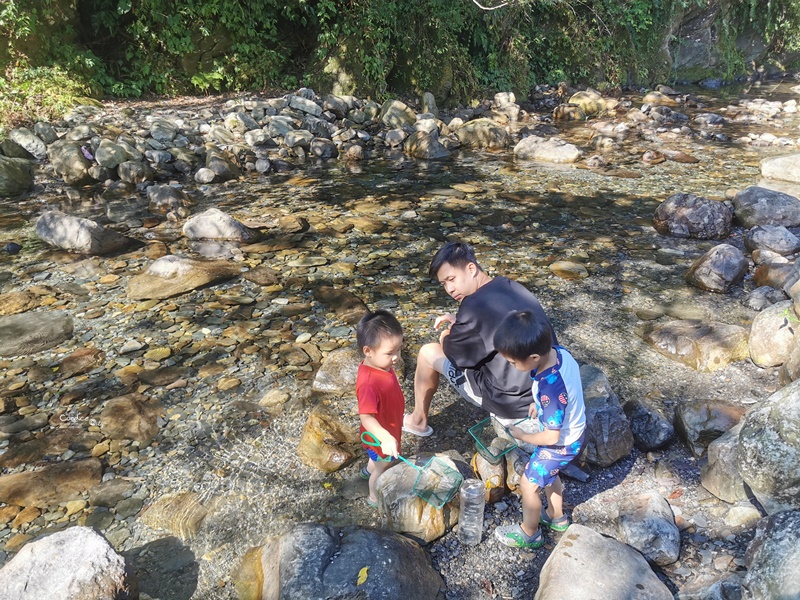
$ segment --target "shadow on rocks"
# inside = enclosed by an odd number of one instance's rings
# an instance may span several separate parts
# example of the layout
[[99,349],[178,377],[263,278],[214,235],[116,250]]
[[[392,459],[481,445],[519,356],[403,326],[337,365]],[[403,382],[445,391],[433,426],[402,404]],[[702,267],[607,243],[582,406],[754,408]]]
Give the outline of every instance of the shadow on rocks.
[[139,582],[140,591],[155,598],[169,598],[173,600],[188,600],[193,596],[198,584],[199,565],[192,550],[177,538],[171,536],[156,540],[122,554],[133,570]]

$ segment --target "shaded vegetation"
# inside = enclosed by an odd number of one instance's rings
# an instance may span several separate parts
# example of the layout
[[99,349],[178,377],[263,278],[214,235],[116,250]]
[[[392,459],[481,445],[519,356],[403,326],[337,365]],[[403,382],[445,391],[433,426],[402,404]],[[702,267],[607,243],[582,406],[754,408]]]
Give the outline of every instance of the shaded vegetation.
[[687,16],[707,9],[713,16],[714,37],[722,57],[720,77],[732,78],[748,69],[743,52],[736,45],[737,36],[749,30],[758,32],[766,53],[788,53],[800,50],[800,0],[514,0],[499,10],[483,11],[469,0],[430,0],[418,3],[387,0],[8,0],[0,6],[0,62],[3,68],[0,90],[3,113],[31,112],[42,117],[86,94],[135,97],[146,93],[167,94],[233,90],[290,89],[301,85],[380,98],[392,93],[432,90],[440,101],[461,102],[499,90],[514,90],[524,95],[537,83],[556,83],[561,80],[611,87],[634,83],[646,85],[676,77],[671,55],[680,51],[679,24]]

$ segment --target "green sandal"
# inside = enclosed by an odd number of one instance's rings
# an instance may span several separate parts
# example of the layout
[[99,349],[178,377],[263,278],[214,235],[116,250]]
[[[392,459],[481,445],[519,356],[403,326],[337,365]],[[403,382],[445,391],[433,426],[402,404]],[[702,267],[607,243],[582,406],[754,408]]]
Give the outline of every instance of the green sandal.
[[546,543],[539,528],[533,536],[528,536],[522,529],[520,525],[505,526],[497,527],[494,534],[497,539],[502,543],[510,547],[528,549],[537,549]]
[[567,530],[570,524],[569,517],[565,514],[556,519],[551,519],[547,514],[544,508],[542,508],[542,512],[540,518],[539,523],[557,532],[562,532]]

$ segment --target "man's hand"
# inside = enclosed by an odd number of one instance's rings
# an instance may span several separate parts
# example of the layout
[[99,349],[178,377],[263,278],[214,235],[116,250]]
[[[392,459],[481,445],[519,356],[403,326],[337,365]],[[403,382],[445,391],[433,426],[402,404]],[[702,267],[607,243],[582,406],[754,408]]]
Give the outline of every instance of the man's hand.
[[440,326],[444,323],[448,323],[450,326],[456,322],[456,318],[452,313],[447,313],[440,316],[435,319],[434,325],[434,329],[438,330]]

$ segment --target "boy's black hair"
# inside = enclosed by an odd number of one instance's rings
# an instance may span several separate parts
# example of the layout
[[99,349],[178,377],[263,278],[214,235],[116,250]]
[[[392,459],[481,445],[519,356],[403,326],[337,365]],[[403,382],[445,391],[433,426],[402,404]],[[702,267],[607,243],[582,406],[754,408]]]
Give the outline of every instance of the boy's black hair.
[[479,270],[482,270],[476,259],[473,246],[468,243],[464,242],[448,242],[437,251],[432,260],[429,269],[428,274],[430,278],[436,280],[438,272],[445,263],[449,264],[454,267],[461,268],[465,267],[470,263],[474,263]]
[[548,323],[536,319],[531,311],[514,311],[503,319],[495,332],[493,340],[495,350],[503,355],[515,360],[524,360],[533,354],[542,356],[548,353],[552,346],[552,332]]
[[372,348],[377,347],[383,339],[390,337],[403,336],[402,328],[399,322],[389,311],[380,309],[373,312],[368,312],[362,317],[357,326],[357,343],[359,350],[363,352],[365,346]]

